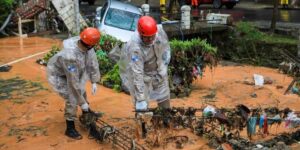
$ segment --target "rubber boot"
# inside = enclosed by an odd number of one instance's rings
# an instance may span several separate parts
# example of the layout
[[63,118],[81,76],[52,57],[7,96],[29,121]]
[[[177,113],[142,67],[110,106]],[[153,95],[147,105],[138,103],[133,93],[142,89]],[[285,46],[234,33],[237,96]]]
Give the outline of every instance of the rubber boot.
[[74,121],[70,121],[66,120],[67,130],[66,128],[65,135],[73,139],[79,140],[83,138],[82,137],[77,131],[75,128],[75,124]]

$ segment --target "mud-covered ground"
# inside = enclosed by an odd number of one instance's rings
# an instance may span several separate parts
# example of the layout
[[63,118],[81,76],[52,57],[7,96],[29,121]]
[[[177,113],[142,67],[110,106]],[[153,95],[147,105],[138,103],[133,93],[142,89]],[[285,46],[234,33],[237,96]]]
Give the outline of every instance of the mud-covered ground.
[[[41,89],[26,95],[23,88],[11,94],[16,95],[25,94],[22,96],[13,96],[8,99],[4,99],[0,100],[0,149],[84,149],[111,149],[111,144],[99,144],[92,140],[88,139],[88,134],[86,130],[79,126],[79,121],[76,122],[77,127],[84,138],[78,141],[70,139],[64,136],[65,126],[65,121],[63,117],[64,101],[55,93],[52,90],[47,83],[45,67],[35,63],[36,59],[42,56],[38,56],[13,64],[12,69],[8,72],[0,72],[0,79],[9,79],[17,77],[23,80],[29,80],[37,85],[42,85],[45,89]],[[214,102],[210,102],[218,107],[233,107],[238,104],[243,104],[251,108],[276,106],[282,109],[288,107],[296,111],[300,110],[299,96],[293,94],[283,95],[284,91],[292,80],[292,78],[279,73],[276,69],[272,69],[263,67],[245,66],[231,65],[220,65],[213,70],[206,69],[203,79],[198,79],[193,83],[194,89],[190,97],[186,98],[174,99],[171,101],[172,106],[181,106],[186,107],[191,106],[200,108],[205,102],[208,102],[212,99],[206,99],[202,97],[215,92]],[[91,95],[91,86],[88,82],[87,87],[88,99],[93,110],[105,112],[103,120],[119,126],[134,126],[133,121],[129,118],[134,118],[133,107],[129,96],[123,93],[117,93],[98,84],[98,93],[94,96]],[[0,39],[0,65],[24,57],[48,50],[55,44],[60,45],[62,41],[51,39],[34,37],[25,39],[13,38],[8,38]],[[207,145],[207,139],[195,136],[188,132],[187,129],[182,131],[170,131],[160,133],[164,135],[170,134],[175,135],[188,135],[190,141],[184,147],[184,149],[210,149]],[[254,73],[273,79],[273,83],[266,85],[262,88],[257,88],[252,85],[245,84],[244,80],[252,80]],[[277,128],[273,127],[270,129],[271,135],[289,130],[282,127]],[[175,149],[174,144],[170,143],[164,149]],[[256,140],[263,140],[263,137],[258,135],[253,138]],[[257,96],[256,98],[250,97],[254,92]],[[291,147],[297,150],[297,143]],[[155,107],[156,103],[151,103],[151,107]]]

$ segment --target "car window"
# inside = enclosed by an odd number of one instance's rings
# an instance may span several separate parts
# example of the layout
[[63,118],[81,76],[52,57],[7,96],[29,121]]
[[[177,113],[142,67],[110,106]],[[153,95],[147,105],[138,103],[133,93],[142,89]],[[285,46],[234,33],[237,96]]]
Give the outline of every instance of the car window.
[[101,10],[101,13],[100,22],[102,22],[103,18],[104,15],[108,5],[108,3],[106,2]]
[[123,29],[133,31],[135,31],[138,19],[139,19],[140,16],[141,15],[130,12],[113,8],[110,8],[107,13],[104,23],[109,26],[111,26]]

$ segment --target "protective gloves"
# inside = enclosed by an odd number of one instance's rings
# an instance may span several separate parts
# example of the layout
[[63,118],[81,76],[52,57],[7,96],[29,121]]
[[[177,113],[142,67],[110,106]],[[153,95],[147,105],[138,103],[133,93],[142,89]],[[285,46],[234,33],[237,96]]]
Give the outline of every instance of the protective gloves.
[[148,103],[144,100],[142,101],[137,101],[135,105],[135,109],[138,111],[139,110],[147,110],[148,106]]
[[89,107],[88,103],[84,103],[84,104],[80,106],[82,110],[82,111],[87,112],[89,111]]
[[95,95],[97,90],[97,85],[98,84],[94,83],[92,85],[92,95]]
[[165,65],[168,65],[170,63],[171,57],[170,50],[168,50],[164,52],[162,56],[162,59]]

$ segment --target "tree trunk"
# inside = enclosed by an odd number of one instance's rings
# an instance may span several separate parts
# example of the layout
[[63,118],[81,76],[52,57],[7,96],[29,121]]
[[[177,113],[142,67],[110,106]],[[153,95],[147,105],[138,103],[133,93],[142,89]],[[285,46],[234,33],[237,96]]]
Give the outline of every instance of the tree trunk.
[[277,19],[278,9],[279,0],[273,0],[274,5],[272,18],[271,25],[271,32],[273,32],[273,34],[276,28],[276,23]]

